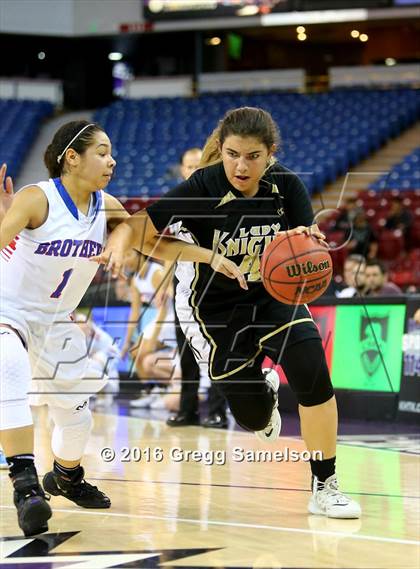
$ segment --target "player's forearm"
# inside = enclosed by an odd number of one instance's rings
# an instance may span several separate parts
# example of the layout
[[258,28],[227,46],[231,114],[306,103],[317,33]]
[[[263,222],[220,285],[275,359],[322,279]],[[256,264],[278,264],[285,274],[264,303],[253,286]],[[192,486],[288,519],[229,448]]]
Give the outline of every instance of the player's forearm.
[[188,261],[205,263],[209,264],[212,262],[214,255],[213,251],[178,239],[173,237],[159,236],[159,234],[143,245],[142,250],[143,253],[164,261]]
[[124,345],[129,345],[133,336],[135,330],[137,326],[137,324],[135,323],[129,323],[127,327],[126,337],[125,338],[123,346]]
[[0,250],[1,250],[10,244],[19,232],[21,231],[22,227],[17,226],[14,224],[9,223],[7,219],[4,219],[5,216],[2,217],[4,218],[0,220]]
[[118,224],[112,232],[109,237],[106,244],[106,249],[119,250],[125,252],[130,250],[133,246],[133,242],[135,241],[135,233],[132,227],[126,222],[121,222],[123,223]]
[[143,210],[134,215],[121,225],[125,226],[129,226],[132,230],[130,247],[139,250],[144,254],[165,261],[190,261],[207,263],[211,263],[214,255],[212,251],[172,237],[160,235],[145,210]]

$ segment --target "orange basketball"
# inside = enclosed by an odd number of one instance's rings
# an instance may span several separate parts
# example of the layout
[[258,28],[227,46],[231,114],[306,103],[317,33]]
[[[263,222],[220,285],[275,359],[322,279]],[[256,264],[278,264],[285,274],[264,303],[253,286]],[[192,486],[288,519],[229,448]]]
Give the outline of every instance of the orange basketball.
[[275,238],[264,250],[261,263],[261,275],[263,284],[269,294],[282,303],[298,305],[310,302],[322,295],[331,281],[333,270],[331,257],[327,248],[321,244],[317,238],[304,234],[292,235],[286,234]]

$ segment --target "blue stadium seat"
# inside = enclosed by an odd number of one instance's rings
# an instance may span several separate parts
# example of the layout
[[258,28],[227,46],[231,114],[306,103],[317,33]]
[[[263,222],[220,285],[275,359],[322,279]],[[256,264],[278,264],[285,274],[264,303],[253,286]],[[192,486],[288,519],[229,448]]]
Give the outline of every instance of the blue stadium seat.
[[420,146],[405,157],[401,162],[397,164],[386,174],[380,177],[370,185],[370,189],[378,191],[382,191],[390,189],[399,189],[403,190],[420,189]]
[[53,104],[45,101],[13,100],[11,99],[0,99],[0,163],[6,162],[8,166],[8,175],[16,179],[27,153],[37,134],[44,119],[52,114],[53,110]]
[[[238,94],[234,93],[205,94],[195,99],[185,98],[166,98],[118,101],[95,112],[95,120],[104,126],[112,140],[118,165],[116,174],[109,187],[109,192],[122,191],[117,183],[120,176],[124,179],[124,189],[127,196],[160,195],[176,181],[170,175],[183,151],[190,146],[202,146],[222,115],[229,109],[243,105],[258,106],[270,111],[281,130],[282,142],[278,157],[285,166],[300,172],[310,192],[321,191],[325,185],[339,176],[417,120],[420,114],[420,99],[415,89],[374,90],[368,89],[344,89],[321,94],[263,93]],[[408,182],[408,170],[403,170],[398,181],[404,187]]]

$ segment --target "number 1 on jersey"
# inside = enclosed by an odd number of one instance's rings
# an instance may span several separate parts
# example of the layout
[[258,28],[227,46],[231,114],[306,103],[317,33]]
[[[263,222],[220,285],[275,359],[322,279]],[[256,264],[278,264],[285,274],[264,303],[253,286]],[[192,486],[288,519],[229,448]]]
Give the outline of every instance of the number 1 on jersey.
[[74,269],[68,269],[63,273],[61,282],[59,284],[55,291],[50,295],[50,298],[59,298],[61,295],[63,290],[67,284],[72,273]]

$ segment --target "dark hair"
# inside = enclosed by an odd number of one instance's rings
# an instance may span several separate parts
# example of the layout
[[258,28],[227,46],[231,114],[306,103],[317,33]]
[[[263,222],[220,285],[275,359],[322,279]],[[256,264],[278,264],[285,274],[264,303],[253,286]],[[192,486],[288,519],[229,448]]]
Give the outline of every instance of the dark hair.
[[387,270],[383,262],[379,260],[375,259],[371,259],[366,263],[366,267],[377,266],[378,266],[383,276],[384,275],[387,273]]
[[60,176],[65,170],[66,163],[65,152],[68,148],[72,148],[79,154],[83,154],[86,150],[93,142],[95,133],[99,131],[104,133],[104,129],[99,125],[95,123],[91,123],[86,120],[78,120],[69,122],[61,126],[55,134],[52,141],[48,146],[44,154],[44,163],[48,170],[50,177],[54,178]]
[[260,108],[250,107],[242,107],[227,112],[220,124],[219,138],[221,146],[229,135],[235,135],[245,137],[254,137],[258,139],[270,150],[273,144],[277,144],[280,138],[278,128],[271,115],[266,111]]
[[202,149],[198,147],[192,147],[187,149],[181,154],[179,162],[182,166],[186,154],[193,152],[202,152]]
[[221,160],[220,150],[219,146],[223,145],[224,141],[228,136],[233,135],[244,137],[253,137],[259,140],[270,150],[273,145],[278,145],[280,141],[280,137],[279,130],[270,113],[260,108],[252,107],[241,107],[227,112],[216,128],[207,140],[203,150],[202,165],[209,165]]
[[346,257],[345,262],[349,261],[360,265],[362,264],[366,264],[366,260],[364,256],[359,254],[351,254]]

